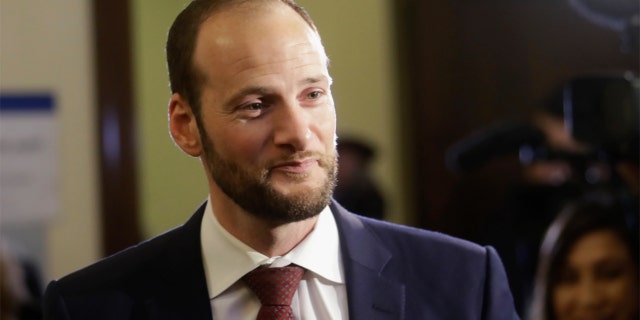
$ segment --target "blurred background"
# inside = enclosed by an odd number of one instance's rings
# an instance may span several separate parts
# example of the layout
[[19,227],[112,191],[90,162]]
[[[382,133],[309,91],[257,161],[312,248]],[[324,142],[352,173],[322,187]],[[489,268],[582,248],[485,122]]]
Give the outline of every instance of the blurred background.
[[[299,0],[319,27],[331,64],[340,139],[365,155],[352,168],[366,168],[366,179],[380,200],[372,215],[394,222],[436,230],[497,247],[513,280],[512,289],[518,301],[526,299],[528,278],[536,261],[530,261],[546,227],[565,200],[604,188],[634,203],[637,196],[638,24],[638,1],[574,0],[513,1],[425,0]],[[187,4],[187,0],[22,0],[0,0],[0,116],[1,178],[0,229],[3,248],[21,264],[33,266],[35,282],[41,284],[184,222],[207,196],[206,183],[198,160],[184,155],[172,142],[167,131],[167,104],[170,96],[164,51],[167,31],[176,14]],[[35,149],[11,148],[37,130]],[[15,181],[15,170],[44,171],[27,179]],[[38,164],[23,160],[38,157]]]

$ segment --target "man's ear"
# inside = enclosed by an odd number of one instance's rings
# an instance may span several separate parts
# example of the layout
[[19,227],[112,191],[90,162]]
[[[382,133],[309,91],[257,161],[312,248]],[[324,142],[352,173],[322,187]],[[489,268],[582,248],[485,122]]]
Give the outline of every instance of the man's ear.
[[171,97],[169,104],[169,130],[174,142],[187,154],[194,157],[199,157],[202,153],[202,146],[195,116],[189,103],[179,93],[174,93]]

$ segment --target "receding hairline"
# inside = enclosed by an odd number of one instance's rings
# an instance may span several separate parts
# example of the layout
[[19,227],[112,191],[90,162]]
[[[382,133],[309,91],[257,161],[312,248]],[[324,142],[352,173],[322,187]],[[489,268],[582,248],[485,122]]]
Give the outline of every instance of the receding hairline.
[[[301,6],[299,11],[287,3],[290,1],[280,0],[232,0],[210,9],[208,13],[204,15],[197,28],[195,36],[194,50],[191,54],[195,54],[199,42],[198,41],[202,33],[203,27],[207,22],[213,19],[215,21],[216,16],[226,14],[232,14],[236,12],[249,15],[254,14],[262,14],[270,12],[264,9],[275,6],[284,10],[288,10],[300,19],[313,32],[320,42],[322,42],[320,35],[317,28],[311,18]],[[296,4],[292,0],[291,3]]]
[[[318,38],[322,42],[317,28],[313,20],[307,11],[293,0],[192,0],[178,15],[173,22],[168,33],[166,48],[167,65],[169,73],[171,92],[183,95],[192,104],[195,111],[199,110],[199,97],[200,85],[204,82],[202,71],[195,63],[195,55],[205,22],[220,13],[233,11],[238,9],[256,11],[261,8],[278,6],[278,3],[288,7],[300,17]],[[280,10],[287,11],[281,7]]]
[[[305,22],[305,24],[311,28],[315,33],[318,33],[317,28],[309,15],[304,9],[304,8],[298,5],[294,1],[276,0],[238,0],[234,1],[230,1],[222,3],[220,5],[212,7],[202,20],[198,29],[198,35],[203,23],[216,15],[230,12],[234,10],[239,10],[249,12],[256,13],[265,8],[273,6],[282,6],[289,9]],[[299,7],[300,11],[292,6],[293,4]]]
[[240,11],[241,14],[269,14],[268,8],[276,6],[284,10],[288,10],[300,19],[309,29],[319,42],[328,68],[329,63],[329,59],[324,49],[320,35],[314,23],[311,18],[302,7],[298,7],[304,12],[299,12],[284,1],[282,0],[232,0],[209,10],[204,16],[199,25],[196,32],[194,46],[191,56],[191,64],[192,70],[202,81],[206,81],[206,76],[198,65],[196,57],[197,47],[201,44],[200,40],[203,30],[203,26],[211,20],[215,23],[216,16]]

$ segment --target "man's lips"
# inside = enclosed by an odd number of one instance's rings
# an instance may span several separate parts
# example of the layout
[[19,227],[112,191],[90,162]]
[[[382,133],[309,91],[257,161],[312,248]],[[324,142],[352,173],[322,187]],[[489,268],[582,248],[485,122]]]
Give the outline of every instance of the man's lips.
[[278,163],[272,167],[272,170],[283,171],[290,173],[300,174],[301,173],[305,173],[311,168],[319,162],[315,159],[307,159],[303,160],[289,161]]

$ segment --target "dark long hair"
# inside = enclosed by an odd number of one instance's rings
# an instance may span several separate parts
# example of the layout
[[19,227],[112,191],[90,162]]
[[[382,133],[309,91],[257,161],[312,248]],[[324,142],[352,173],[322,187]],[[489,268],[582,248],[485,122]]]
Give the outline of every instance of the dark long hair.
[[539,261],[535,282],[533,296],[527,317],[530,320],[551,320],[555,319],[552,306],[552,291],[559,280],[561,269],[565,263],[568,255],[575,243],[585,235],[594,231],[611,230],[623,241],[635,265],[635,270],[638,270],[639,261],[638,246],[638,227],[637,212],[625,212],[621,206],[609,197],[603,198],[587,198],[570,204],[565,208],[548,228],[541,246]]

